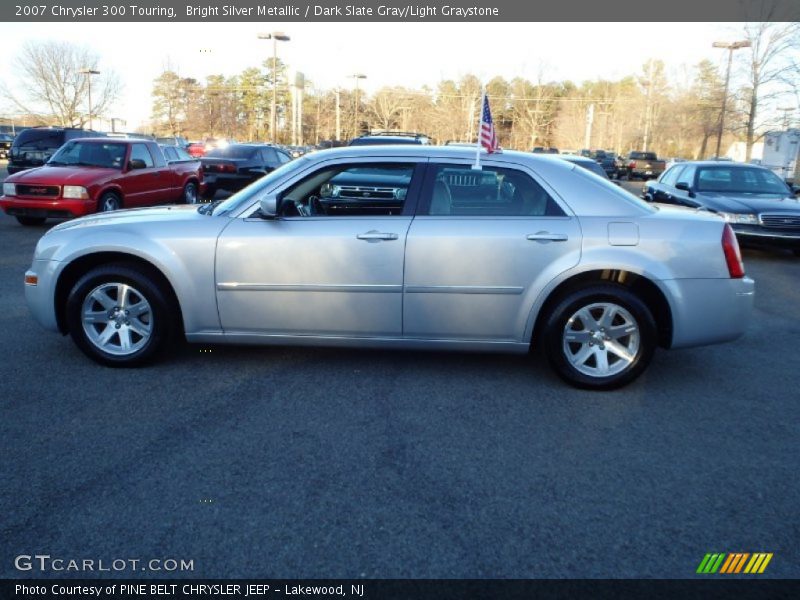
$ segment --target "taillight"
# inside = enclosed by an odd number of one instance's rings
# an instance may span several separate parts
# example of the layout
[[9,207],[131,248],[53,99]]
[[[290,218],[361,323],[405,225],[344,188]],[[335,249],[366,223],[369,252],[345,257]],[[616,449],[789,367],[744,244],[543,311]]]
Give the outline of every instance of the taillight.
[[730,276],[732,278],[742,278],[745,274],[744,266],[742,261],[740,249],[734,233],[730,225],[726,223],[724,226],[722,238],[722,246]]
[[224,170],[227,172],[235,173],[237,170],[235,165],[229,164],[224,166]]

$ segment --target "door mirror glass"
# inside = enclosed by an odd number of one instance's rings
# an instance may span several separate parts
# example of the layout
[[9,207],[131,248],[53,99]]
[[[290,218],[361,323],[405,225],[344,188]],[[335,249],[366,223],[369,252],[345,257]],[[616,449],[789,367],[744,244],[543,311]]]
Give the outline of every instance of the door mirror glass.
[[143,169],[147,166],[144,160],[136,158],[133,158],[129,161],[128,166],[129,170]]

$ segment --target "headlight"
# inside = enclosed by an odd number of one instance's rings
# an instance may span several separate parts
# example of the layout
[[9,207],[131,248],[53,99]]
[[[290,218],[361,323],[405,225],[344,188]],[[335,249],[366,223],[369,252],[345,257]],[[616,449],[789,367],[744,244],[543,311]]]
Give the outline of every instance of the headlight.
[[734,213],[718,212],[717,214],[723,218],[727,222],[737,224],[758,224],[758,220],[756,214],[740,213]]
[[86,188],[79,186],[64,186],[63,189],[62,197],[66,199],[81,199],[85,200],[90,199]]
[[16,189],[15,184],[11,183],[3,183],[3,195],[8,196],[16,196]]

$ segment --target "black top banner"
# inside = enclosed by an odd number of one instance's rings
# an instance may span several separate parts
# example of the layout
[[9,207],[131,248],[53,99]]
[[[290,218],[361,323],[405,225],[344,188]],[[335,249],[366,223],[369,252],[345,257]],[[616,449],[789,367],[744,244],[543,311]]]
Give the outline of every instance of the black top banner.
[[447,0],[412,2],[397,0],[345,0],[339,1],[269,0],[159,0],[155,2],[138,0],[43,0],[7,2],[0,3],[0,20],[15,22],[274,22],[520,22],[737,22],[800,21],[800,2],[793,0],[673,0],[667,2],[651,2],[639,0],[574,0],[570,2],[556,2],[549,0]]

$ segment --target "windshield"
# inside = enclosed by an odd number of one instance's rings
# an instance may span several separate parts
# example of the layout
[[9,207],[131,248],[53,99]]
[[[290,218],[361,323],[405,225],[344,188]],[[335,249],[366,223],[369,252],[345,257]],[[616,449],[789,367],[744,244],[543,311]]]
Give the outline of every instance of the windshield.
[[245,206],[255,200],[262,192],[270,189],[274,184],[294,171],[303,169],[308,165],[309,159],[305,157],[300,157],[282,165],[250,185],[229,197],[212,210],[211,214],[218,215],[225,215]]
[[80,166],[110,168],[122,168],[127,147],[125,143],[73,141],[65,144],[53,155],[48,164],[56,166]]
[[728,166],[715,166],[698,168],[696,188],[698,192],[736,193],[747,194],[776,194],[785,195],[789,193],[789,188],[780,178],[771,171],[765,169]]

